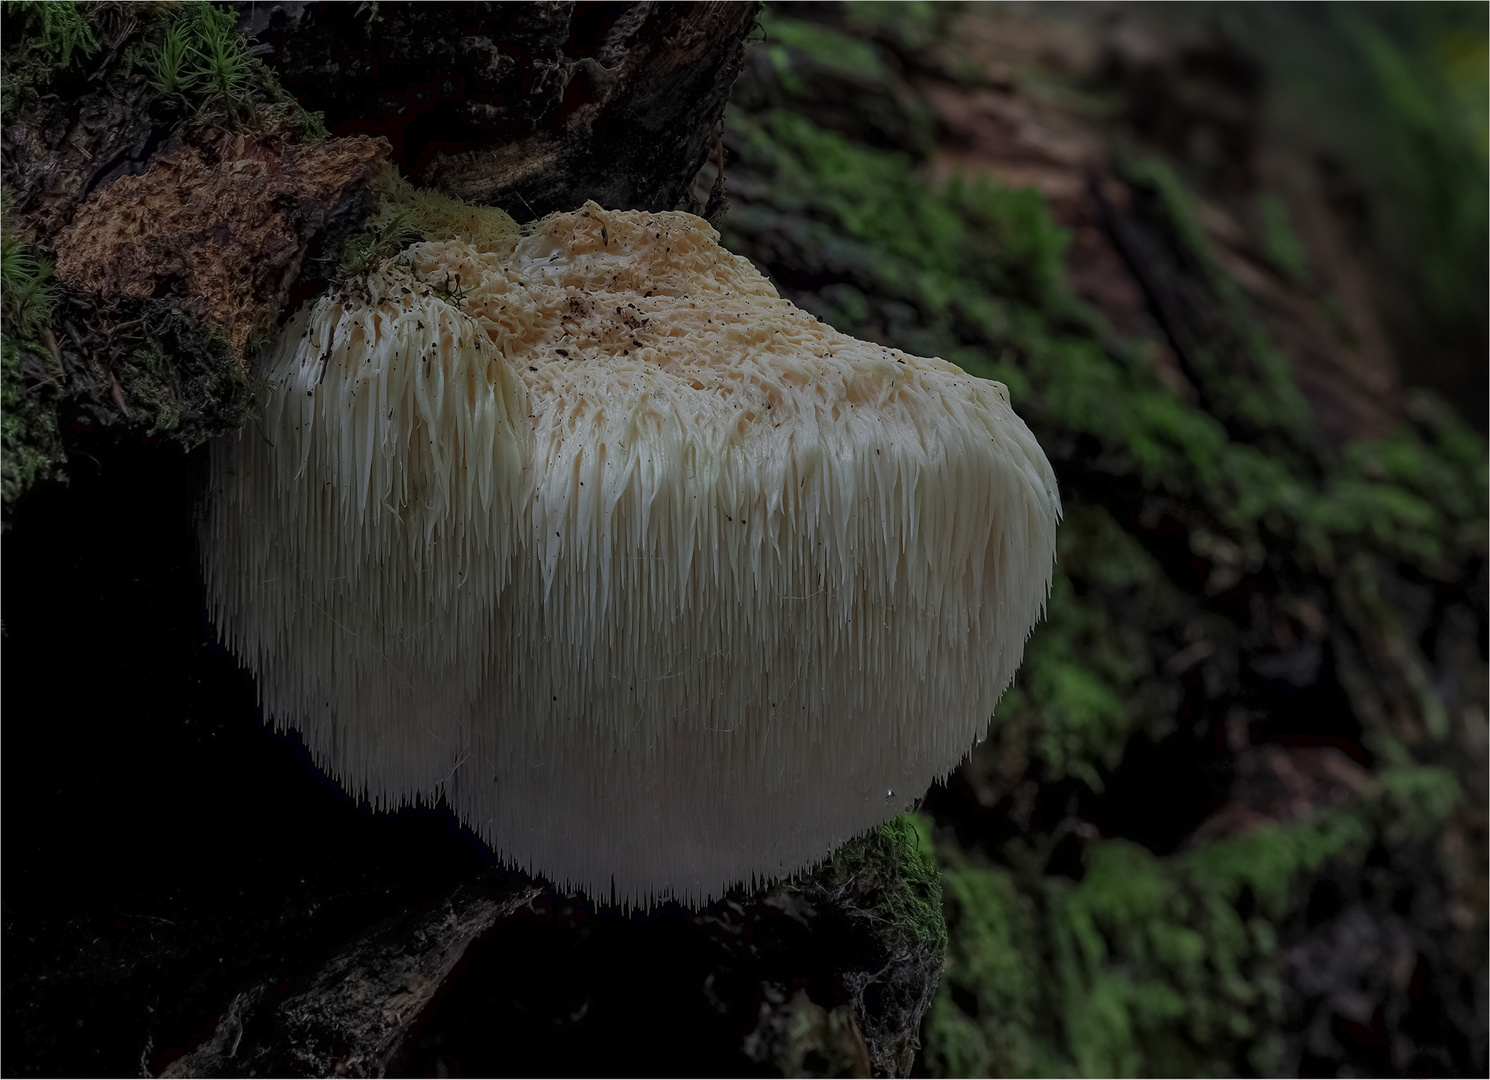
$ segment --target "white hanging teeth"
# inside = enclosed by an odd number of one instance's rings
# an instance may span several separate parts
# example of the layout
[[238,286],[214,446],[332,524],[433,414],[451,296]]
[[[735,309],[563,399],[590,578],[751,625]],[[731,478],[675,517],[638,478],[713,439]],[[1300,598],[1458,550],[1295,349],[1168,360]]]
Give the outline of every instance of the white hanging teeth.
[[682,213],[606,212],[594,205],[541,220],[530,235],[419,244],[294,319],[266,363],[273,388],[261,422],[216,447],[201,542],[212,614],[227,644],[256,674],[267,715],[299,730],[323,769],[380,808],[441,798],[505,859],[602,898],[640,904],[662,895],[702,902],[736,882],[772,879],[811,863],[889,814],[885,791],[918,791],[953,768],[982,733],[1049,593],[1059,502],[1050,466],[998,383],[842,335],[782,299],[749,262],[723,250],[706,222]]

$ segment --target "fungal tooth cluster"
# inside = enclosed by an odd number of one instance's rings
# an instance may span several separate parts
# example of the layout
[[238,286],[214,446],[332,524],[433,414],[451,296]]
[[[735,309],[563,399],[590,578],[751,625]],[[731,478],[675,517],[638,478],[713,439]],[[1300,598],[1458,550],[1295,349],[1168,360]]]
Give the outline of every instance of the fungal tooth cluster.
[[954,767],[984,730],[1049,592],[1059,503],[1050,466],[998,383],[838,333],[784,300],[748,262],[723,250],[704,221],[679,213],[606,212],[594,205],[491,240],[419,243],[295,318],[266,362],[272,389],[261,420],[216,448],[201,532],[211,614],[229,646],[256,674],[267,716],[300,732],[319,764],[348,790],[383,808],[442,799],[506,860],[602,899],[637,905],[665,895],[692,902],[801,869],[896,810],[886,791],[917,792]]

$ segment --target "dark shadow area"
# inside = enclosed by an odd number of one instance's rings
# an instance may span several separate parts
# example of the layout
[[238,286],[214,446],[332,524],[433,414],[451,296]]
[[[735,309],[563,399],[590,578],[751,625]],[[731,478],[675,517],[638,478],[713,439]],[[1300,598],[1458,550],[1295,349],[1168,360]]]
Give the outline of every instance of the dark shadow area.
[[191,521],[192,460],[163,448],[90,446],[85,439],[76,450],[72,485],[42,487],[21,502],[5,540],[4,828],[5,1072],[10,1075],[120,1075],[196,1040],[212,1027],[213,1013],[232,993],[264,975],[297,968],[371,922],[431,899],[484,864],[485,852],[438,809],[376,815],[358,806],[312,766],[297,738],[272,734],[261,724],[252,683],[214,641],[202,608]]

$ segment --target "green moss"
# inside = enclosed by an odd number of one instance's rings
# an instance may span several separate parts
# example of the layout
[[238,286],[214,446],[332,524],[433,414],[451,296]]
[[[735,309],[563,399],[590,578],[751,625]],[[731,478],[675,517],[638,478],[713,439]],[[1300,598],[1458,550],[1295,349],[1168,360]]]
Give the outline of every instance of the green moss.
[[51,261],[38,258],[13,231],[9,218],[8,195],[0,212],[0,265],[0,301],[15,333],[27,338],[33,338],[49,326],[57,300],[56,288],[52,280],[53,268]]
[[[918,1045],[919,1023],[936,990],[945,955],[947,930],[943,912],[940,873],[930,837],[930,822],[917,815],[902,815],[844,845],[822,865],[787,892],[795,909],[805,902],[809,909],[829,914],[825,929],[854,941],[855,965],[834,977],[854,1014],[877,1072],[906,1076]],[[778,1061],[788,1071],[797,1066]]]
[[[1192,405],[1164,387],[1143,359],[1112,344],[1108,331],[1066,293],[1061,268],[1066,238],[1034,191],[1012,191],[984,180],[933,186],[918,176],[907,157],[867,148],[779,108],[764,114],[732,113],[731,122],[744,135],[743,163],[771,180],[773,210],[743,204],[725,224],[726,242],[749,247],[742,234],[779,233],[840,282],[804,300],[817,314],[845,332],[952,359],[975,374],[1005,381],[1022,414],[1050,448],[1078,435],[1096,440],[1101,471],[1209,508],[1216,526],[1242,552],[1283,547],[1308,570],[1329,569],[1361,544],[1384,549],[1405,563],[1441,573],[1483,547],[1484,442],[1462,424],[1425,403],[1434,423],[1405,426],[1386,443],[1358,445],[1333,464],[1303,434],[1309,415],[1282,359],[1261,334],[1237,289],[1216,270],[1178,178],[1155,161],[1129,163],[1130,180],[1142,186],[1233,324],[1231,351],[1202,357],[1209,404]],[[1445,535],[1458,538],[1451,551],[1442,548]]]
[[100,48],[89,9],[94,6],[59,0],[18,0],[6,6],[26,18],[35,28],[35,34],[27,42],[27,49],[49,63],[64,68],[70,65],[75,54],[91,58]]
[[1266,1072],[1273,1068],[1283,1001],[1276,923],[1288,913],[1298,882],[1334,858],[1358,858],[1396,817],[1404,796],[1423,808],[1418,828],[1437,828],[1453,805],[1441,773],[1426,777],[1420,771],[1383,781],[1380,794],[1352,813],[1330,813],[1292,826],[1269,826],[1162,859],[1127,841],[1109,840],[1091,847],[1081,882],[987,866],[970,866],[952,850],[944,877],[951,936],[944,985],[926,1021],[927,1061],[938,1075],[1231,1075],[1242,1069]]
[[1263,249],[1276,268],[1295,283],[1303,282],[1308,271],[1306,253],[1290,222],[1287,207],[1275,193],[1265,192],[1259,196],[1257,203],[1262,222]]
[[7,508],[23,493],[39,481],[57,474],[66,460],[60,441],[58,416],[50,396],[37,390],[38,379],[28,376],[26,367],[43,368],[44,362],[38,354],[22,348],[10,333],[0,334],[0,499]]
[[66,0],[6,3],[3,8],[5,36],[0,61],[3,66],[3,112],[8,118],[39,103],[43,94],[56,93],[65,98],[99,91],[123,94],[135,86],[147,91],[145,106],[155,112],[162,124],[188,135],[211,129],[285,135],[305,141],[327,137],[319,116],[308,113],[282,90],[274,73],[250,51],[248,41],[238,28],[238,14],[230,7],[196,0],[175,4],[70,3]]
[[1357,443],[1347,447],[1321,498],[1311,502],[1304,516],[1315,544],[1328,543],[1331,538],[1351,538],[1438,577],[1452,579],[1465,561],[1485,553],[1484,521],[1490,510],[1490,476],[1487,472],[1483,440],[1460,419],[1454,409],[1421,391],[1410,400],[1410,411],[1419,418],[1418,426],[1402,426],[1389,439]]
[[460,239],[479,248],[509,242],[521,230],[509,215],[497,208],[474,205],[431,190],[417,189],[391,165],[378,172],[370,182],[374,205],[361,230],[351,236],[343,248],[338,273],[344,277],[365,273],[410,244],[423,239]]
[[[1434,398],[1413,398],[1407,422],[1388,439],[1329,452],[1315,442],[1307,406],[1237,288],[1218,270],[1180,179],[1153,162],[1129,164],[1145,222],[1164,235],[1179,272],[1202,285],[1222,330],[1194,371],[1203,399],[1193,403],[1162,385],[1142,351],[1125,345],[1069,295],[1062,278],[1065,237],[1036,193],[969,181],[928,184],[908,157],[858,144],[790,110],[735,111],[730,124],[742,136],[741,171],[771,196],[738,204],[724,224],[726,242],[820,285],[787,290],[841,331],[952,360],[977,375],[1000,379],[1069,484],[1048,617],[1032,634],[1017,681],[998,706],[991,760],[1013,759],[1012,782],[1074,780],[1096,790],[1137,733],[1162,737],[1178,715],[1178,680],[1168,658],[1214,646],[1218,663],[1203,670],[1208,698],[1222,697],[1239,629],[1171,581],[1134,532],[1150,527],[1118,520],[1106,507],[1183,506],[1187,541],[1195,558],[1288,579],[1340,580],[1348,590],[1358,560],[1390,558],[1417,574],[1452,582],[1484,559],[1487,479],[1484,441]],[[1050,837],[1029,835],[972,858],[950,846],[941,850],[949,943],[944,984],[925,1020],[926,1067],[944,1075],[1214,1075],[1279,1068],[1282,981],[1277,928],[1297,904],[1300,885],[1329,864],[1358,863],[1372,847],[1423,842],[1463,798],[1449,772],[1417,765],[1379,740],[1372,749],[1388,762],[1375,793],[1353,809],[1253,831],[1164,858],[1118,839],[1089,844],[1080,882],[1044,873]],[[1433,685],[1423,678],[1418,706],[1433,728]],[[1291,261],[1278,221],[1274,259]]]
[[850,24],[856,29],[890,41],[902,50],[913,53],[924,49],[935,41],[944,28],[951,5],[922,0],[902,0],[896,3],[885,3],[878,0],[849,0],[842,6]]
[[1276,925],[1291,912],[1299,884],[1334,859],[1357,860],[1376,843],[1422,843],[1443,827],[1462,797],[1455,779],[1444,769],[1408,765],[1384,771],[1373,794],[1351,810],[1327,812],[1288,826],[1269,825],[1162,859],[1127,841],[1107,840],[1090,848],[1081,881],[994,866],[972,865],[955,848],[944,848],[944,884],[950,936],[944,984],[926,1020],[927,1061],[938,1075],[1229,1075],[1243,1069],[1267,1072],[1276,1067],[1282,984]]
[[872,42],[863,35],[843,32],[843,27],[817,20],[827,12],[807,12],[807,19],[794,17],[802,10],[771,6],[760,12],[762,38],[731,95],[736,107],[759,112],[784,105],[831,125],[846,125],[846,133],[875,145],[904,147],[924,161],[935,149],[935,119],[923,101],[913,92],[898,69],[887,60],[898,49],[892,35],[880,34]]
[[1020,890],[1012,874],[1000,868],[978,867],[949,871],[943,880],[949,921],[954,933],[944,976],[944,988],[934,1001],[924,1023],[925,1053],[937,1076],[1044,1075],[1059,1071],[1040,1037],[1043,971],[1038,943],[1039,911],[1034,899]]
[[121,385],[126,408],[123,420],[150,436],[166,437],[186,449],[193,449],[225,431],[235,430],[258,406],[260,388],[219,329],[197,321],[161,302],[146,302],[137,312],[138,323],[127,350],[110,365]]
[[872,45],[862,40],[844,35],[826,26],[785,16],[775,9],[769,7],[762,10],[759,21],[768,47],[785,47],[799,50],[823,66],[833,70],[877,80],[887,78],[888,72]]
[[327,137],[320,117],[305,112],[283,91],[271,70],[249,52],[248,42],[238,28],[238,14],[231,9],[202,1],[175,5],[163,19],[149,29],[127,61],[127,66],[141,66],[163,101],[195,127],[224,127],[237,130],[276,128],[288,125],[308,140]]
[[0,48],[4,71],[0,73],[0,112],[7,116],[23,102],[34,100],[45,86],[73,65],[75,59],[86,60],[97,54],[100,48],[95,23],[100,5],[73,3],[66,0],[8,0],[3,6],[4,46]]
[[1104,789],[1103,775],[1118,766],[1130,738],[1139,732],[1157,740],[1172,728],[1177,691],[1167,673],[1156,666],[1153,630],[1205,624],[1190,602],[1169,582],[1153,557],[1102,508],[1070,498],[1059,535],[1055,579],[1046,617],[1033,631],[1013,686],[1000,700],[989,738],[999,760],[1032,767],[1045,783],[1075,777],[1095,792]]
[[36,257],[12,229],[8,212],[9,197],[0,202],[0,503],[7,507],[34,483],[57,474],[66,460],[59,433],[57,384],[63,374],[43,338],[54,340],[50,328],[58,300],[50,262]]
[[[241,424],[258,401],[254,381],[222,333],[157,300],[129,301],[103,312],[80,298],[63,295],[50,280],[51,265],[36,258],[13,233],[6,217],[0,230],[1,339],[3,346],[3,380],[0,384],[0,499],[7,508],[37,481],[62,475],[66,460],[61,419],[64,408],[99,426],[129,425],[147,436],[167,437],[188,449]],[[115,327],[115,332],[103,338],[88,331],[99,324]],[[73,327],[71,335],[54,332],[53,321]]]
[[875,897],[874,914],[890,923],[893,937],[900,937],[910,947],[941,952],[947,945],[947,929],[942,907],[941,877],[932,841],[929,820],[918,814],[903,814],[840,848],[814,877],[815,884],[830,893],[852,892]]
[[1141,654],[1124,646],[1103,606],[1078,602],[1069,575],[1058,570],[1047,619],[1032,636],[1018,680],[999,703],[993,739],[1022,747],[1041,767],[1041,776],[1050,781],[1073,775],[1098,792],[1102,789],[1101,771],[1116,766],[1129,737],[1141,722],[1136,684],[1143,673]]
[[1384,771],[1380,778],[1381,795],[1379,816],[1380,826],[1389,844],[1396,845],[1423,842],[1438,834],[1462,801],[1464,793],[1453,773],[1446,768],[1406,763]]
[[1177,174],[1158,158],[1136,157],[1124,161],[1121,171],[1132,188],[1135,200],[1154,224],[1167,232],[1171,249],[1177,258],[1176,267],[1187,279],[1205,284],[1216,324],[1204,339],[1188,342],[1183,357],[1189,375],[1200,391],[1206,409],[1238,436],[1251,442],[1262,441],[1269,455],[1300,463],[1295,451],[1308,448],[1312,423],[1309,407],[1293,381],[1286,360],[1268,340],[1236,284],[1218,268],[1205,233],[1195,219],[1192,196]]
[[406,211],[397,211],[381,220],[375,215],[366,226],[348,239],[338,266],[338,276],[351,277],[366,273],[410,244],[423,238]]

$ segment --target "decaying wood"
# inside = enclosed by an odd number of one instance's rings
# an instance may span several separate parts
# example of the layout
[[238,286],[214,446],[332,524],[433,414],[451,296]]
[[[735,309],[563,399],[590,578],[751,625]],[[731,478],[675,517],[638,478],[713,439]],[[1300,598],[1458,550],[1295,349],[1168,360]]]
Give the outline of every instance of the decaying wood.
[[716,143],[716,134],[758,7],[750,2],[598,5],[567,3],[468,4],[241,4],[282,83],[308,108],[323,112],[333,133],[382,135],[391,142],[396,162],[417,181],[465,199],[500,206],[520,219],[577,207],[587,199],[615,208],[708,210],[687,202],[689,185]]
[[303,987],[287,989],[271,981],[261,982],[238,994],[228,1005],[210,1037],[169,1065],[162,1077],[266,1075],[342,1076],[384,1076],[407,1038],[475,940],[501,920],[532,902],[542,889],[528,880],[485,880],[456,887],[431,910],[380,926],[349,944],[313,973]]
[[366,180],[386,159],[387,143],[362,136],[277,148],[241,135],[223,141],[211,157],[191,146],[156,157],[142,175],[120,177],[89,198],[55,239],[58,280],[104,300],[143,299],[168,294],[176,284],[181,310],[222,329],[233,347],[241,352],[253,331],[272,328],[320,238],[343,232],[348,221],[360,221],[367,208]]

